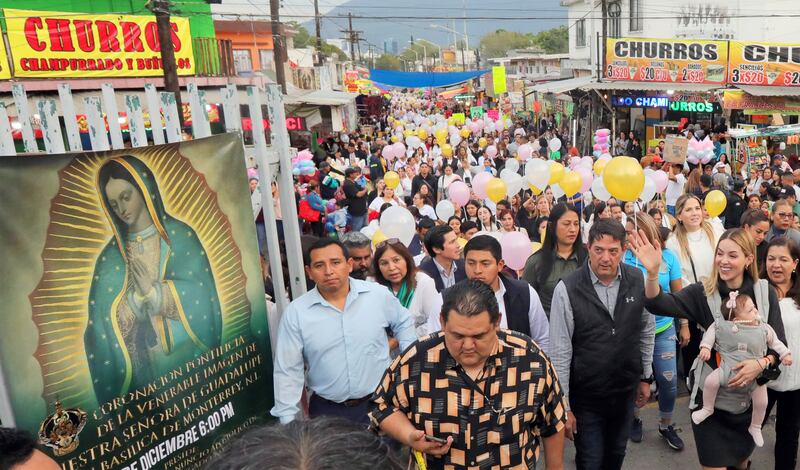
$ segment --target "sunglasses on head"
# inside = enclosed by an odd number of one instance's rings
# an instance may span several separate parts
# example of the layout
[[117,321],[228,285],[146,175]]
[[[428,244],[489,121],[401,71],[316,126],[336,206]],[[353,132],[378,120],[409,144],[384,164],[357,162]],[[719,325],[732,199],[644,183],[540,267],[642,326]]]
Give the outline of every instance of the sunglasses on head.
[[397,238],[390,238],[385,240],[384,240],[376,244],[376,250],[388,245],[395,245],[400,243],[400,240]]

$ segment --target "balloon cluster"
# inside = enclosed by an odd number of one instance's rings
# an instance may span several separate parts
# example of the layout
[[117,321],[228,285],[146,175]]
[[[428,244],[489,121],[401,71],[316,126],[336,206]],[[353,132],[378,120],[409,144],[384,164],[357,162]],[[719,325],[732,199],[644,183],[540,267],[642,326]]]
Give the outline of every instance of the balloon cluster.
[[593,148],[593,157],[600,157],[601,155],[609,153],[610,143],[610,135],[611,131],[606,128],[596,130],[593,139],[594,143]]
[[701,140],[694,139],[689,140],[687,160],[690,163],[695,165],[700,164],[707,164],[715,156],[714,151],[714,145],[707,135],[705,138]]
[[293,168],[291,173],[295,176],[306,175],[310,176],[316,173],[315,165],[313,159],[313,155],[308,149],[302,150],[292,159]]
[[[399,158],[406,154],[406,146],[401,142],[396,142],[390,145],[387,145],[383,148],[382,153],[383,157],[389,162],[393,161],[395,158]],[[411,139],[415,137],[413,136],[408,138]]]

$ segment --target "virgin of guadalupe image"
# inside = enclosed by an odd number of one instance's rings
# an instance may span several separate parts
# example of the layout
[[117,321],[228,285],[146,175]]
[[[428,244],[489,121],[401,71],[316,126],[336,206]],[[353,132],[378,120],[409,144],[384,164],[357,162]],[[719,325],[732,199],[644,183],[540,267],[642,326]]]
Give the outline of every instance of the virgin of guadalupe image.
[[154,175],[142,161],[131,155],[108,160],[97,172],[96,185],[103,211],[114,234],[97,257],[89,295],[88,320],[84,341],[94,392],[100,404],[143,386],[220,344],[222,331],[221,309],[214,277],[208,257],[195,231],[188,225],[170,215],[166,210]]

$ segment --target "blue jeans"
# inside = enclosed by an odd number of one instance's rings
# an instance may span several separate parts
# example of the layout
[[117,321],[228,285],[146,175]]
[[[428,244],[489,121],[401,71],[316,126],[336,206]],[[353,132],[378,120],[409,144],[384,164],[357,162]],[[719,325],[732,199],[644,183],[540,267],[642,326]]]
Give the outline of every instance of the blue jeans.
[[351,231],[356,232],[361,230],[366,224],[367,214],[359,216],[351,215]]
[[658,389],[658,400],[660,415],[661,419],[671,419],[675,404],[677,392],[677,376],[676,343],[677,339],[674,322],[670,327],[663,331],[656,334],[655,339],[653,358],[653,369]]
[[667,212],[674,217],[676,212],[676,208],[677,207],[668,205],[667,207],[666,205]]
[[571,408],[576,418],[578,432],[575,437],[576,459],[577,470],[621,470],[625,455],[627,443],[633,419],[634,403],[636,392],[635,388],[632,392],[610,395],[600,402],[586,403],[576,400],[571,400]]

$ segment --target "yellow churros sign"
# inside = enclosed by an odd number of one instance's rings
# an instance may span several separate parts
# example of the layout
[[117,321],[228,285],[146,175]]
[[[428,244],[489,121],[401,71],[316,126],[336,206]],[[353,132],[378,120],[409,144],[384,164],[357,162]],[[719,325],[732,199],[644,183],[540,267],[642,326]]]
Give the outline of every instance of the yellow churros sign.
[[729,75],[731,84],[746,85],[775,86],[800,86],[800,44],[766,43],[735,41],[730,41]]

